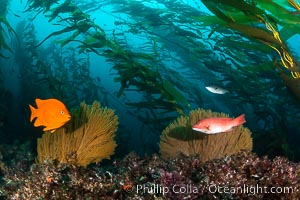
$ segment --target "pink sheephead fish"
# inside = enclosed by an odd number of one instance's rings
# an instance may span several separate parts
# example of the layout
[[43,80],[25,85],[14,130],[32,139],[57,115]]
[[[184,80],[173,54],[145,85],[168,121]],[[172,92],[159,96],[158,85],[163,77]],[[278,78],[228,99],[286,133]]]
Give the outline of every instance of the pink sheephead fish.
[[214,134],[223,132],[227,132],[232,131],[233,127],[241,125],[246,122],[245,118],[245,114],[243,114],[236,118],[221,118],[223,117],[209,118],[203,119],[201,120],[192,127],[193,130],[207,134]]

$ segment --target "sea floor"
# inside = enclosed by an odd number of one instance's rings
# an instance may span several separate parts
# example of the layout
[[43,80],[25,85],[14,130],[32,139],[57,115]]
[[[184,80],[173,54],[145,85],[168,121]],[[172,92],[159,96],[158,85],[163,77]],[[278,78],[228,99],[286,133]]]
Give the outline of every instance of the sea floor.
[[253,153],[245,151],[220,159],[216,159],[202,164],[197,156],[191,157],[181,156],[177,158],[162,159],[159,155],[140,157],[132,153],[121,159],[114,159],[91,165],[85,168],[53,161],[49,161],[38,165],[35,160],[35,155],[26,151],[27,145],[22,145],[0,146],[0,174],[1,178],[0,187],[0,199],[176,199],[282,199],[300,199],[300,165],[289,161],[282,157],[277,157],[271,160],[266,157],[259,157]]

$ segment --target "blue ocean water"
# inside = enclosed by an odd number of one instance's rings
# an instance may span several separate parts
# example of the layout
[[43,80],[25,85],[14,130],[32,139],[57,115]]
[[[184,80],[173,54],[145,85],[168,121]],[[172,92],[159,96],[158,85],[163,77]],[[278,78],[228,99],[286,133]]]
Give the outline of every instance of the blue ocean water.
[[[252,131],[254,142],[254,151],[272,156],[283,155],[295,160],[300,160],[299,144],[300,134],[299,77],[293,79],[288,70],[281,62],[284,55],[272,47],[280,48],[277,43],[266,45],[272,39],[266,38],[258,40],[240,31],[231,29],[219,19],[209,17],[214,15],[205,5],[197,1],[122,1],[74,1],[69,5],[56,10],[63,2],[59,2],[49,7],[34,7],[33,1],[9,1],[6,10],[3,14],[14,32],[4,25],[3,36],[11,51],[2,47],[1,51],[5,58],[1,58],[1,81],[6,95],[1,98],[3,110],[1,133],[4,143],[11,143],[16,140],[24,141],[29,140],[34,141],[43,134],[42,130],[30,125],[28,104],[33,104],[35,98],[56,98],[62,100],[69,109],[74,108],[84,101],[89,104],[97,100],[103,105],[115,110],[120,122],[117,134],[119,151],[124,154],[134,151],[141,155],[158,152],[158,145],[161,133],[165,127],[180,115],[188,114],[193,109],[202,108],[225,113],[232,117],[236,117],[244,113],[248,122],[244,125]],[[289,30],[283,19],[276,28],[284,35],[292,35],[284,43],[295,64],[295,69],[299,71],[299,33],[285,33],[296,29]],[[204,87],[213,84],[230,92],[224,94],[212,93]],[[276,61],[292,84],[288,85],[280,72],[275,66]],[[262,23],[250,21],[249,26],[253,25],[268,31]],[[274,33],[268,32],[271,38]]]

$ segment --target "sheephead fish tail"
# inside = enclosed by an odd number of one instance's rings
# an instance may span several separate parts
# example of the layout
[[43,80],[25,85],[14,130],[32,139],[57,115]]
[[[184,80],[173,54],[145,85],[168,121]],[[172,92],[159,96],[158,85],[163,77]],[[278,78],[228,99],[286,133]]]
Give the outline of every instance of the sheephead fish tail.
[[232,122],[234,123],[231,125],[236,126],[237,126],[241,125],[246,122],[245,118],[245,114],[243,114],[239,116],[234,119],[233,120]]

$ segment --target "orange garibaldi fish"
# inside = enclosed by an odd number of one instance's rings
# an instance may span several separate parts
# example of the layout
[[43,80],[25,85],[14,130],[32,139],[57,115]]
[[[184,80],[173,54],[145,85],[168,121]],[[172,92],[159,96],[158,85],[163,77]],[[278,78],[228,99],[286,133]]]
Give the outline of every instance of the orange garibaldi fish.
[[214,134],[223,132],[227,132],[232,131],[232,128],[236,126],[238,126],[246,122],[244,113],[243,114],[236,118],[221,118],[223,117],[217,118],[209,118],[203,119],[201,120],[192,127],[193,130],[204,133],[209,134]]
[[34,125],[36,127],[41,126],[45,126],[46,127],[42,130],[44,131],[48,131],[50,130],[52,134],[56,129],[61,127],[62,126],[71,119],[71,117],[65,105],[60,101],[56,99],[48,99],[44,100],[36,98],[35,100],[37,107],[37,108],[32,107],[34,106],[29,105],[29,107],[31,111],[30,122],[31,122],[36,118]]

